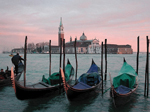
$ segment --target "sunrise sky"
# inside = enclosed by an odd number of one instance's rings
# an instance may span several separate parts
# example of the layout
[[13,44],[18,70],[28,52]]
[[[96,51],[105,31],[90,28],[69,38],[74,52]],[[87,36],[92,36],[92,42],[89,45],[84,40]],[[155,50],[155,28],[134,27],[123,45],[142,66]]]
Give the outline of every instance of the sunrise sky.
[[68,43],[71,35],[73,39],[77,36],[78,40],[84,31],[88,39],[92,39],[96,38],[100,40],[100,43],[106,39],[108,44],[130,44],[132,47],[134,52],[136,52],[137,47],[137,37],[140,36],[140,51],[145,53],[146,49],[146,36],[150,36],[150,0],[5,0],[1,0],[0,3],[0,53],[4,50],[10,50],[14,48],[24,47],[24,40],[26,35],[28,38],[28,43],[34,42],[35,44],[39,42],[47,42],[51,39],[53,45],[58,45],[58,29],[60,22],[60,17],[62,17],[62,21],[64,28],[64,37]]

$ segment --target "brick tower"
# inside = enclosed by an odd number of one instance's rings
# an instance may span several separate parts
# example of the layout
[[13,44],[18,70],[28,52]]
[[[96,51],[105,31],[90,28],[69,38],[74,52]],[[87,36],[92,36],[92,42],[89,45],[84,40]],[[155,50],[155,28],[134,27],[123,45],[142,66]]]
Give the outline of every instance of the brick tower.
[[64,29],[62,22],[62,18],[61,16],[59,29],[58,36],[58,46],[60,46],[60,38],[62,38],[62,44],[63,46],[64,33],[63,29]]

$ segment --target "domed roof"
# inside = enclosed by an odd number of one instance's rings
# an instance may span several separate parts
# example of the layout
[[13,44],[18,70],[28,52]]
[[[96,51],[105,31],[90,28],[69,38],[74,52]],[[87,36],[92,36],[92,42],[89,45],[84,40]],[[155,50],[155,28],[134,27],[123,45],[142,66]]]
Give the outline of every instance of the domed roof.
[[81,35],[80,40],[85,41],[83,40],[87,40],[87,38],[84,33],[83,31],[82,37]]

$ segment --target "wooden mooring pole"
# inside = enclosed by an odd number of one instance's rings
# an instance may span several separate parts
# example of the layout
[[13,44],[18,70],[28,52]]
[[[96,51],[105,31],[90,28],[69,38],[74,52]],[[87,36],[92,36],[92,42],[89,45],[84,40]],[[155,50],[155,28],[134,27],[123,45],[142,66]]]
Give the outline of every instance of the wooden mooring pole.
[[49,40],[49,76],[51,76],[51,40]]
[[105,39],[105,78],[104,76],[105,79],[104,80],[108,79],[107,78],[107,39]]
[[61,92],[61,81],[62,83],[61,78],[61,69],[60,71],[61,65],[62,53],[62,38],[60,38],[60,63],[59,67],[60,65],[59,70],[59,75],[60,73],[59,78],[59,86],[60,84],[59,91],[59,95]]
[[26,56],[27,52],[27,35],[25,38],[24,53],[24,87],[26,87],[26,62],[27,54]]
[[65,39],[63,39],[63,71],[65,75]]
[[75,82],[77,79],[77,71],[78,67],[77,58],[77,51],[76,46],[77,42],[77,38],[75,38],[74,49],[75,47],[75,54],[76,66],[76,71],[75,78]]
[[[149,54],[149,41],[148,36],[146,36],[147,46],[146,60],[146,64],[145,75],[145,83],[144,92],[144,96],[147,96],[148,98],[149,86],[149,60],[148,62],[149,58],[148,60]],[[147,89],[147,94],[146,92]]]
[[147,96],[148,98],[149,86],[149,40],[147,35],[146,39],[147,37]]
[[60,63],[59,67],[60,65],[59,69],[60,71],[61,65],[62,53],[62,39],[60,37],[60,61],[59,65]]
[[136,68],[136,73],[138,74],[139,61],[139,35],[137,38],[137,55]]
[[102,41],[101,48],[101,70],[102,82],[102,96],[103,94],[103,43]]

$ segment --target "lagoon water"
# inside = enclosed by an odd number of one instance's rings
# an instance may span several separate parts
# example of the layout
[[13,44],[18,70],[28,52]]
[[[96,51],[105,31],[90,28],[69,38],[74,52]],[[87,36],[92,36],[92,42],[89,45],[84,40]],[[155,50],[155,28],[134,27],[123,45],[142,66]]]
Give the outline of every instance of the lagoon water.
[[[58,95],[53,96],[44,98],[25,100],[22,101],[17,99],[15,95],[14,90],[12,86],[8,86],[1,88],[0,89],[0,112],[56,112],[110,112],[108,111],[115,112],[137,112],[150,111],[150,95],[149,93],[149,98],[145,98],[144,95],[144,86],[145,78],[144,80],[145,75],[146,55],[145,53],[140,53],[139,58],[139,85],[134,98],[133,97],[132,101],[125,105],[121,107],[117,108],[114,107],[112,99],[110,96],[109,91],[105,92],[103,96],[102,97],[101,92],[100,90],[99,94],[93,96],[92,95],[90,99],[85,99],[82,101],[75,101],[71,102],[67,100],[65,93]],[[44,75],[48,78],[49,70],[49,55],[47,54],[27,54],[27,67],[26,78],[27,84],[32,84],[42,80],[42,75]],[[107,69],[108,73],[111,73],[112,78],[116,76],[122,66],[123,62],[123,58],[124,56],[126,60],[135,70],[136,68],[136,53],[132,54],[108,54],[107,59],[108,57],[108,67]],[[97,65],[100,66],[101,64],[101,55],[99,54],[79,54],[77,55],[78,63],[78,77],[83,73],[87,71],[91,64],[92,58],[93,58]],[[7,56],[10,54],[0,54],[0,68],[6,69],[8,65],[10,69],[13,66],[11,62],[11,57]],[[52,54],[52,73],[58,71],[59,69],[59,54]],[[66,62],[68,57],[69,60],[75,69],[75,58],[73,54],[66,54]],[[107,77],[107,81],[104,81],[104,91],[110,88],[110,83],[109,74]],[[23,80],[23,74],[20,79],[21,80]],[[23,57],[23,54],[19,54],[22,55]]]

